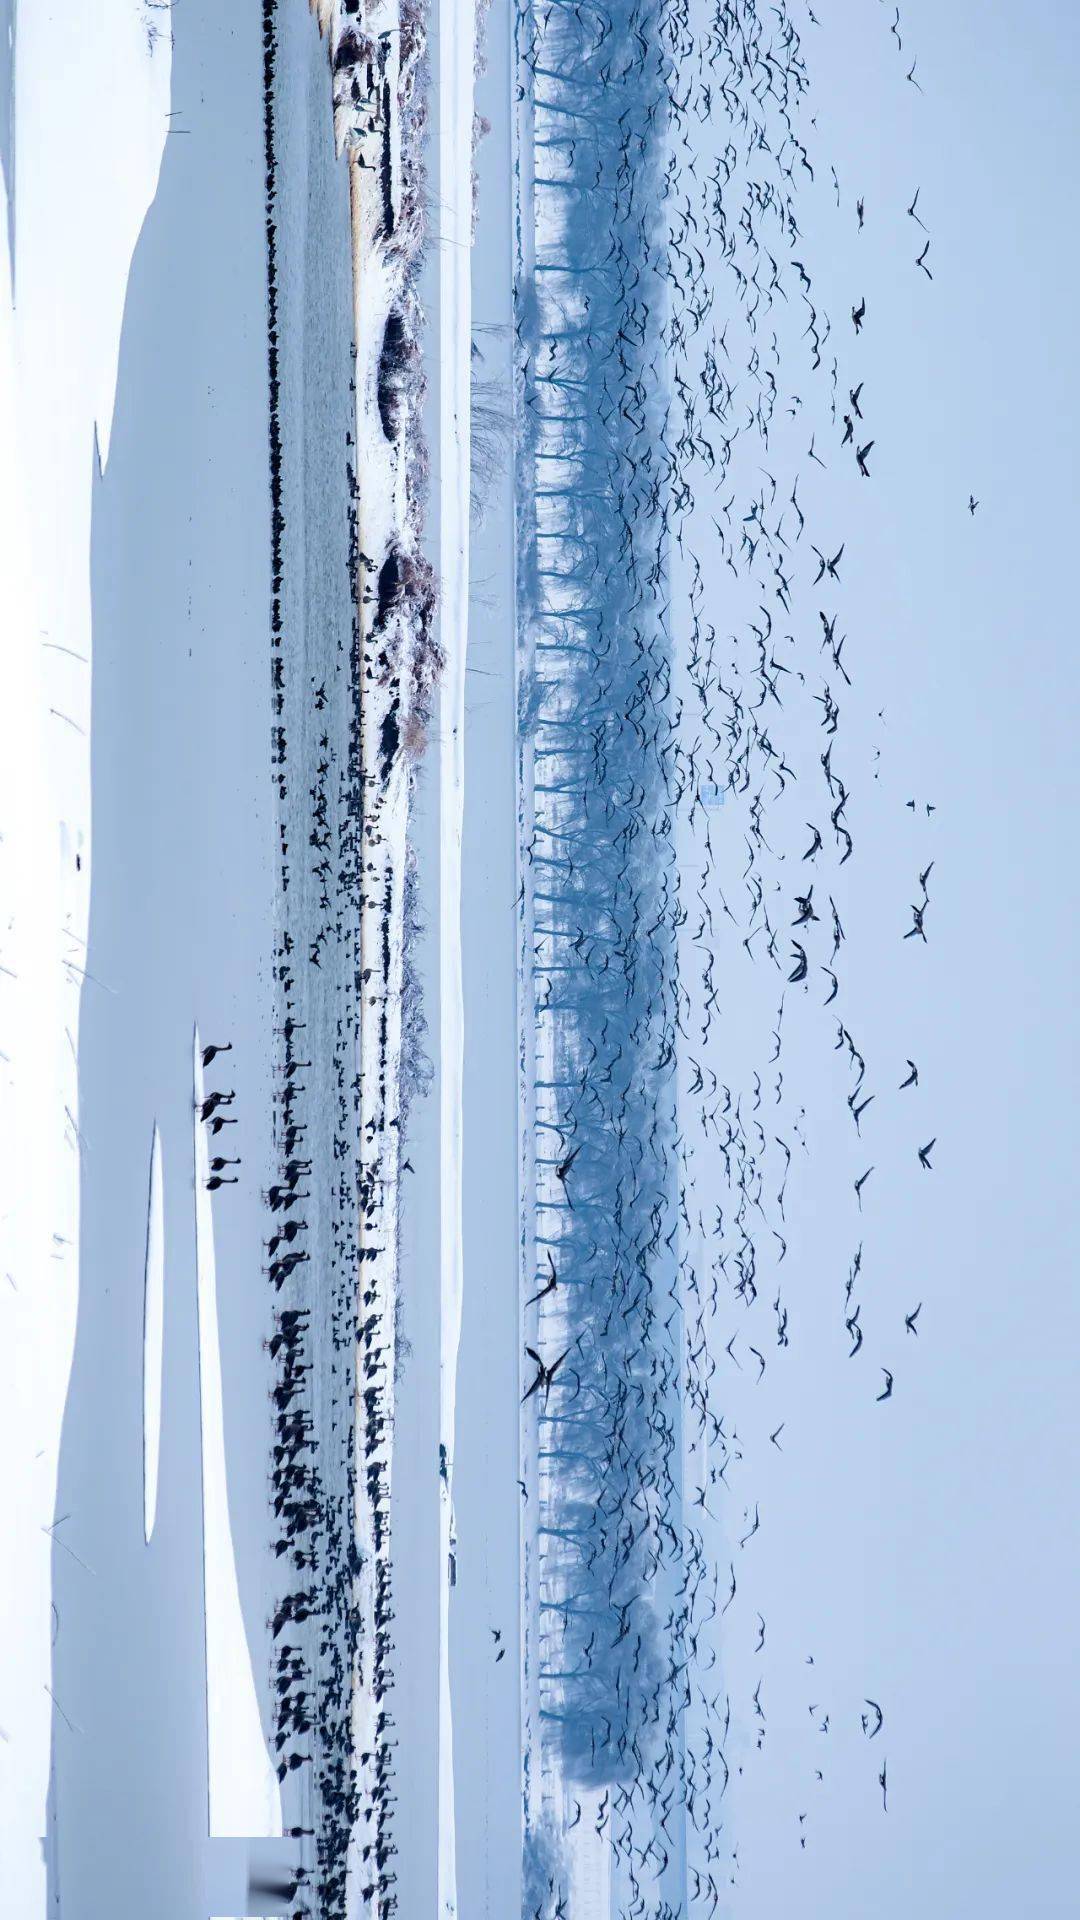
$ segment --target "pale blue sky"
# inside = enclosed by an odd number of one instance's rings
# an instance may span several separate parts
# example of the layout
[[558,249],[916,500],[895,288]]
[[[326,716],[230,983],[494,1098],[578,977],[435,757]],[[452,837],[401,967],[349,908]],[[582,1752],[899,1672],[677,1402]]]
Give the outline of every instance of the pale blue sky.
[[[743,1557],[744,1627],[730,1614],[730,1683],[747,1698],[763,1672],[770,1717],[766,1759],[751,1767],[731,1827],[742,1865],[730,1912],[758,1920],[789,1912],[834,1917],[1075,1912],[1072,1821],[1077,1782],[1075,1357],[1079,1333],[1072,1174],[1077,1025],[1074,983],[1077,669],[1071,568],[1076,512],[1075,252],[1071,240],[1078,176],[1075,76],[1080,20],[1072,9],[910,3],[902,11],[903,57],[889,31],[892,5],[832,4],[805,38],[820,156],[836,163],[845,210],[805,224],[804,254],[832,317],[843,377],[864,380],[872,481],[834,455],[815,487],[826,536],[848,541],[838,605],[855,689],[840,689],[857,856],[846,871],[844,1017],[861,1044],[878,1100],[857,1143],[842,1105],[847,1083],[822,1084],[820,1050],[790,1037],[784,1070],[807,1100],[811,1160],[789,1188],[791,1347],[755,1393],[733,1374],[732,1416],[748,1436],[787,1420],[783,1457],[761,1458],[762,1533]],[[830,1268],[846,1220],[864,1243],[863,1321],[873,1353],[848,1363],[841,1321],[846,1260]],[[901,942],[915,873],[934,856],[928,948]],[[932,286],[913,267],[925,237],[904,213],[916,187],[931,239]],[[887,1726],[870,1748],[858,1728],[864,1693],[887,1707]],[[852,1211],[850,1179],[874,1162],[862,1220]],[[919,1094],[894,1095],[909,1054],[920,1063]],[[895,1367],[894,1401],[877,1408],[879,1360]],[[729,995],[734,1074],[746,1009]],[[807,1703],[832,1707],[830,1735],[815,1736]],[[856,348],[847,312],[865,293],[868,318]],[[932,1176],[917,1168],[914,1147],[937,1134]],[[882,1818],[875,1774],[887,1755],[890,1811]],[[767,1655],[753,1656],[757,1606],[768,1620]],[[902,1316],[921,1299],[920,1339],[905,1336]],[[905,810],[910,795],[937,804],[932,823]],[[915,57],[922,95],[903,78]],[[756,1499],[754,1475],[734,1484]]]

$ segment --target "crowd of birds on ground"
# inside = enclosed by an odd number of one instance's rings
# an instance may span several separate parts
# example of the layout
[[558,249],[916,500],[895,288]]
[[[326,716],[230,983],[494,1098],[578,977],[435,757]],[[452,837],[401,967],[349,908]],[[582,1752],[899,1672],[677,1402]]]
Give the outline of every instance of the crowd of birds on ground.
[[[832,329],[799,220],[807,189],[820,191],[802,41],[789,8],[725,0],[696,26],[687,0],[585,6],[558,1],[518,13],[519,69],[532,114],[536,264],[518,286],[524,697],[531,802],[521,904],[534,999],[523,1015],[535,1129],[535,1281],[525,1300],[525,1434],[538,1462],[537,1591],[527,1598],[529,1658],[538,1666],[541,1757],[569,1787],[603,1789],[597,1828],[610,1836],[618,1912],[670,1916],[684,1870],[693,1911],[714,1913],[739,1871],[724,1804],[740,1752],[765,1746],[763,1693],[733,1701],[723,1682],[725,1639],[746,1606],[735,1564],[762,1526],[760,1502],[735,1493],[754,1468],[752,1450],[730,1423],[727,1368],[764,1380],[768,1348],[788,1349],[796,1326],[785,1296],[785,1197],[794,1164],[810,1153],[801,1110],[783,1083],[786,1035],[797,1019],[841,1056],[853,1141],[867,1149],[852,1178],[852,1249],[835,1313],[851,1360],[872,1349],[862,1323],[862,1211],[875,1168],[872,1141],[886,1063],[869,1063],[844,1012],[843,948],[859,817],[840,719],[857,667],[839,615],[847,543],[815,527],[814,471],[844,459],[868,482],[877,443],[858,345],[874,316],[862,288],[852,297],[846,340]],[[567,1910],[567,1842],[527,1773],[525,1910],[539,1918]],[[733,1083],[723,1016],[748,967],[775,982],[770,1046],[743,1086]],[[898,916],[896,940],[927,944],[933,863],[919,844],[915,898]],[[903,1383],[891,1348],[866,1398],[886,1404]],[[932,279],[918,190],[897,216],[923,229],[912,267]],[[868,1742],[879,1739],[885,1710],[861,1696],[850,1705]],[[862,229],[869,215],[829,171],[837,209]],[[918,1102],[919,1065],[907,1059],[890,1096]],[[930,1172],[936,1139],[914,1131],[911,1167]],[[745,1515],[727,1568],[717,1556],[732,1511]],[[921,1300],[904,1313],[901,1339],[918,1335]],[[933,801],[906,804],[930,833]],[[827,1737],[830,1711],[809,1701],[813,1724]],[[888,1761],[873,1762],[884,1808]],[[764,1442],[783,1452],[783,1419]]]
[[[361,1138],[360,1009],[373,974],[360,935],[375,810],[397,754],[418,752],[439,657],[432,636],[433,592],[429,570],[398,547],[374,560],[359,543],[355,372],[339,396],[341,442],[319,443],[327,475],[312,475],[298,399],[283,390],[291,317],[276,198],[275,97],[279,0],[263,0],[272,555],[272,764],[278,816],[280,926],[274,969],[276,1057],[274,1135],[279,1164],[267,1190],[266,1274],[271,1290],[273,1551],[287,1576],[271,1616],[274,1760],[307,1821],[288,1830],[306,1843],[288,1893],[294,1920],[334,1920],[359,1897],[366,1911],[396,1907],[391,1820],[394,1800],[389,1466],[397,1327],[366,1278],[363,1225],[373,1217],[380,1159]],[[422,494],[426,452],[414,430],[423,390],[414,281],[421,234],[407,211],[423,202],[422,12],[404,6],[400,94],[393,100],[385,79],[386,43],[364,32],[358,0],[344,0],[328,49],[336,134],[348,164],[381,173],[385,232],[407,264],[397,305],[389,316],[378,374],[378,408],[384,434],[410,436],[409,497]],[[289,566],[289,516],[312,520],[306,537],[325,553],[334,500],[343,508],[329,540],[346,589],[310,620],[305,569]],[[372,670],[408,686],[372,744],[362,726],[362,684]],[[401,144],[406,233],[396,231],[390,192],[391,116],[404,119]],[[415,980],[406,965],[405,1071],[421,1079]],[[361,1483],[374,1537],[357,1540],[356,1513]],[[366,1072],[391,1070],[365,1047]],[[367,1749],[358,1752],[357,1725],[369,1728]],[[360,606],[366,606],[368,645],[360,637]]]

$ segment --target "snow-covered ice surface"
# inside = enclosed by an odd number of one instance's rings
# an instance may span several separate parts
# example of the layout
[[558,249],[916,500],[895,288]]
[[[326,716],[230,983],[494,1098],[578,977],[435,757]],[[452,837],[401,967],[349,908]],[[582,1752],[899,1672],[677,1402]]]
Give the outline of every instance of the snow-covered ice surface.
[[193,1046],[193,1139],[202,1457],[204,1591],[206,1645],[209,1831],[213,1837],[273,1837],[282,1833],[281,1795],[264,1734],[240,1598],[230,1512],[212,1196],[207,1185],[210,1175],[207,1131],[199,1116],[205,1097],[200,1038],[196,1027]]
[[152,1140],[149,1174],[144,1287],[143,1420],[144,1536],[150,1544],[156,1519],[161,1435],[164,1296],[164,1201],[161,1138],[155,1122]]
[[457,1914],[456,1828],[449,1618],[451,1561],[454,1548],[454,1475],[457,1383],[463,1293],[462,1150],[464,1039],[462,961],[462,842],[464,806],[465,698],[469,619],[470,555],[472,327],[471,323],[472,163],[474,108],[475,18],[473,6],[440,0],[438,42],[439,136],[439,634],[444,658],[439,703],[440,861],[439,886],[439,1039],[441,1131],[440,1440],[447,1468],[440,1478],[439,1834],[438,1855],[438,1913],[444,1917]]
[[[76,1063],[90,877],[89,700],[91,644],[89,588],[90,510],[96,447],[107,458],[122,318],[132,252],[157,186],[170,98],[169,12],[148,16],[128,0],[102,0],[89,32],[73,33],[68,9],[43,0],[14,16],[14,74],[8,125],[13,178],[3,180],[2,223],[15,237],[13,277],[7,245],[0,266],[0,611],[5,637],[5,689],[0,718],[0,883],[4,899],[0,986],[4,1051],[0,1135],[7,1174],[2,1246],[5,1349],[20,1356],[2,1414],[6,1466],[0,1508],[3,1562],[20,1576],[3,1580],[0,1632],[20,1654],[5,1696],[0,1773],[6,1901],[29,1920],[45,1908],[53,1624],[50,1569],[58,1445],[78,1300],[79,1150]],[[55,138],[55,104],[58,98],[109,100],[109,111],[82,116],[78,141],[79,215],[72,219],[73,159],[69,142]]]
[[[383,3],[360,18],[330,5],[312,9],[324,41],[302,104],[296,82],[312,49],[297,11],[272,7],[274,87],[270,143],[275,510],[279,531],[274,637],[282,870],[279,1032],[292,1020],[325,1083],[313,1106],[303,1083],[290,1107],[314,1159],[311,1187],[328,1193],[307,1205],[308,1231],[324,1237],[332,1289],[312,1299],[313,1397],[321,1448],[313,1469],[335,1505],[334,1646],[348,1668],[326,1675],[328,1717],[313,1775],[317,1806],[336,1837],[322,1868],[321,1897],[327,1911],[382,1910],[394,1883],[384,1873],[391,1815],[386,1791],[393,1747],[384,1700],[391,1682],[391,1482],[395,1414],[405,909],[412,785],[431,710],[436,658],[433,577],[420,541],[426,462],[418,418],[422,392],[416,292],[424,214],[421,174],[423,20],[417,9]],[[304,121],[314,130],[332,107],[337,161],[308,147],[321,187],[309,193],[298,148]],[[348,549],[319,570],[308,559],[348,532]],[[308,1302],[303,1273],[290,1277],[281,1305]],[[348,335],[342,331],[340,272],[348,276]],[[348,415],[342,413],[342,368],[349,382]],[[350,1508],[336,1518],[343,1488]],[[346,227],[335,224],[344,195]],[[311,448],[323,465],[317,482]]]

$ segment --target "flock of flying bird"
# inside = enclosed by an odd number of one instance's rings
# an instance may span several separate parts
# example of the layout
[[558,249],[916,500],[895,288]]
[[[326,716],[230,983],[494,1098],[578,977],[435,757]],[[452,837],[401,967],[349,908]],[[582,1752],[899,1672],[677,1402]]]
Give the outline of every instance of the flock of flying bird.
[[[724,1840],[732,1726],[765,1725],[760,1686],[743,1713],[719,1678],[742,1600],[733,1559],[725,1595],[717,1569],[731,1479],[747,1473],[748,1449],[726,1410],[721,1361],[748,1351],[763,1382],[767,1340],[747,1334],[764,1310],[762,1228],[772,1243],[774,1340],[783,1352],[811,1304],[784,1300],[785,1197],[792,1166],[811,1146],[783,1083],[787,1026],[817,1031],[809,985],[823,971],[856,1142],[871,1136],[880,1108],[840,996],[855,826],[839,722],[854,675],[836,615],[815,605],[816,659],[803,594],[841,587],[847,542],[808,542],[816,566],[804,575],[798,552],[812,507],[798,492],[834,444],[868,480],[877,441],[866,422],[863,375],[843,383],[825,305],[798,248],[800,192],[815,170],[796,127],[808,77],[788,9],[772,8],[777,25],[726,8],[701,32],[678,0],[662,8],[661,54],[635,6],[531,17],[525,59],[533,73],[539,201],[552,189],[537,231],[562,234],[563,260],[538,250],[543,279],[518,306],[519,368],[533,520],[530,627],[535,665],[528,710],[536,769],[522,908],[532,941],[536,1028],[536,1279],[526,1298],[525,1435],[537,1462],[536,1571],[526,1657],[541,1670],[540,1755],[567,1782],[607,1785],[597,1826],[610,1836],[625,1912],[671,1913],[664,1903],[673,1805],[685,1818],[693,1910],[713,1913],[739,1862]],[[767,1064],[738,1092],[719,963],[739,996],[739,949],[781,987]],[[537,1916],[565,1912],[566,1880],[542,1801],[526,1808],[529,1899]],[[704,1467],[697,1490],[681,1492],[669,1444],[673,1395]],[[844,1284],[843,1329],[852,1360],[873,1343],[862,1321],[860,1242]],[[796,844],[792,803],[814,778],[817,755],[830,824]],[[932,857],[922,868],[901,943],[928,944]],[[652,182],[651,61],[667,86],[668,142]],[[666,594],[676,555],[688,588],[685,645],[671,645]],[[813,391],[784,393],[808,338]],[[854,353],[874,315],[864,294],[850,305]],[[823,382],[826,420],[794,446]],[[929,1172],[937,1138],[917,1134],[911,1160]],[[757,1500],[746,1507],[740,1555],[763,1525]],[[873,1158],[851,1182],[858,1213],[875,1170]],[[865,1700],[861,1731],[876,1739],[885,1715]],[[618,84],[623,89],[601,121],[589,103]],[[895,1370],[881,1363],[879,1404],[893,1399]],[[922,1300],[902,1312],[904,1334],[918,1336]],[[919,1088],[919,1066],[909,1058],[898,1092]],[[801,340],[792,322],[796,293],[810,316]],[[720,1323],[733,1302],[740,1322],[725,1343]],[[930,281],[928,233],[913,265]],[[790,899],[790,960],[784,959],[784,900]],[[917,190],[906,212],[925,232]],[[741,824],[746,865],[732,867]],[[781,1452],[782,1419],[767,1438]]]

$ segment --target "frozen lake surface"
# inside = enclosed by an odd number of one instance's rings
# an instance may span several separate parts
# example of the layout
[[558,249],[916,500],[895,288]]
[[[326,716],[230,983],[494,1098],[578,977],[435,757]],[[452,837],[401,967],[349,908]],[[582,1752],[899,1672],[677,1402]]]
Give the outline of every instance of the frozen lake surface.
[[160,1134],[155,1122],[150,1158],[144,1291],[143,1418],[144,1474],[144,1538],[149,1546],[156,1521],[162,1409],[163,1323],[164,1299],[164,1201]]

